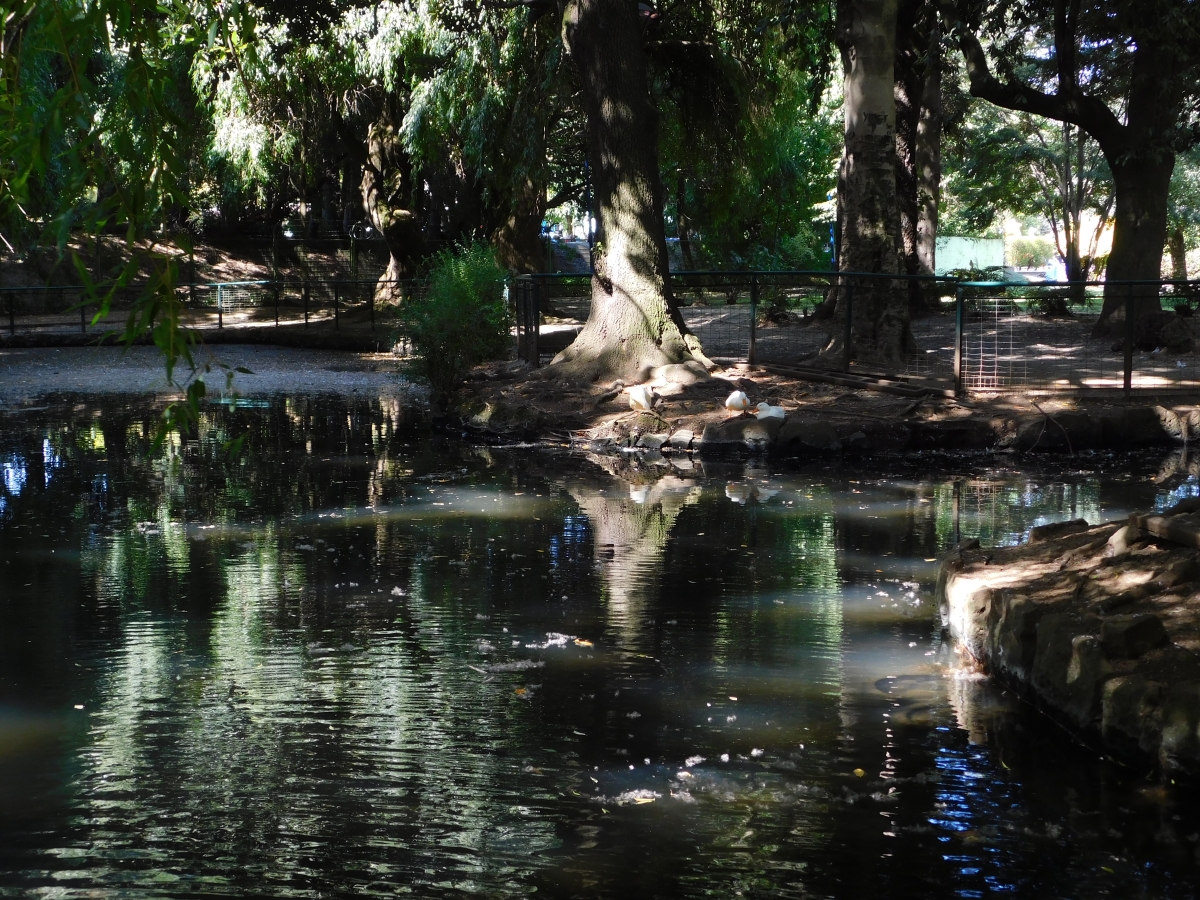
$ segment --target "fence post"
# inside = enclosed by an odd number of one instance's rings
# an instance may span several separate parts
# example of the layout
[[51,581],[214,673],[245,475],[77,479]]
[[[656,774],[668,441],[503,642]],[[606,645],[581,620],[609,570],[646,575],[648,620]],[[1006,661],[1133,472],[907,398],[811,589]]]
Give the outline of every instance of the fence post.
[[218,328],[223,329],[223,289],[218,284],[217,291]]
[[309,285],[306,279],[303,284],[302,290],[303,304],[304,324],[307,326],[309,319]]
[[756,328],[758,297],[758,285],[757,274],[752,274],[750,286],[750,312],[749,341],[747,359],[748,365],[754,365],[756,358]]
[[273,284],[274,311],[275,325],[279,326],[280,291],[278,282],[276,279]]
[[374,292],[374,284],[368,290],[368,298],[370,318],[370,325],[372,331],[375,326],[375,315]]
[[335,318],[335,330],[340,329],[340,321],[339,317],[340,311],[340,282],[335,280],[334,285]]
[[1124,362],[1124,395],[1126,400],[1131,399],[1133,361],[1133,321],[1132,317],[1133,309],[1133,285],[1129,283],[1126,297],[1125,308]]
[[843,371],[850,371],[852,334],[853,300],[852,282],[848,277],[845,284],[846,298],[846,304],[844,330]]
[[540,367],[540,331],[541,281],[531,278],[530,284],[531,288],[531,301],[527,308],[531,326],[529,333],[529,351],[531,365],[535,368]]
[[953,370],[955,396],[963,396],[963,368],[965,297],[964,289],[960,283],[956,288],[955,315],[955,340]]

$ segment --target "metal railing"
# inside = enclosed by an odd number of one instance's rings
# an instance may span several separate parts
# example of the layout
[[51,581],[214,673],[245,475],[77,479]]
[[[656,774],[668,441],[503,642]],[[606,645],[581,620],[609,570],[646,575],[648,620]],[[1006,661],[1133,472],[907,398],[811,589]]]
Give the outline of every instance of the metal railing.
[[[669,283],[685,325],[697,335],[711,359],[793,368],[818,360],[822,366],[850,373],[885,375],[960,394],[1060,393],[1200,390],[1200,317],[1190,316],[1200,303],[1200,282],[1177,281],[1056,283],[970,282],[957,279],[807,271],[673,272]],[[390,286],[374,279],[308,278],[185,284],[174,289],[185,327],[200,329],[318,325],[324,328],[374,330],[379,323],[396,326],[396,306],[376,304],[377,292]],[[510,285],[518,356],[536,366],[568,343],[591,311],[591,276],[541,274],[516,277]],[[37,331],[109,332],[119,330],[145,286],[130,286],[113,292],[108,318],[95,321],[96,300],[81,286],[0,289],[0,332]],[[910,310],[904,355],[882,368],[854,358],[855,337],[868,326],[883,285],[907,294]],[[1144,320],[1127,315],[1112,316],[1105,335],[1097,327],[1105,291],[1124,291],[1126,309],[1149,291],[1179,311],[1164,313],[1148,337]],[[418,295],[426,286],[417,279],[389,284],[401,298]],[[826,316],[837,297],[838,314]]]
[[[1200,303],[1200,282],[1171,281],[1058,283],[974,282],[948,277],[800,271],[673,272],[669,283],[685,322],[711,357],[720,361],[795,367],[823,355],[822,364],[842,371],[884,374],[957,393],[1060,393],[1200,390],[1200,320],[1189,315]],[[543,320],[586,322],[591,292],[589,276],[537,274],[517,277],[515,288],[519,357],[537,366],[549,355],[539,333]],[[907,291],[912,312],[908,325],[911,342],[901,361],[882,371],[853,359],[854,338],[878,292],[877,285],[890,282]],[[1167,314],[1176,337],[1175,346],[1137,348],[1139,320],[1124,312],[1149,289],[1177,307],[1178,315]],[[1125,311],[1110,320],[1107,337],[1096,332],[1105,289],[1126,291]],[[837,293],[841,307],[835,318],[821,318],[817,312]]]
[[[375,293],[390,284],[404,297],[424,289],[418,280],[387,282],[338,278],[299,280],[259,280],[177,285],[173,296],[182,308],[184,326],[201,329],[234,327],[327,324],[338,330],[345,326],[374,329],[378,321],[392,317],[389,310],[378,308]],[[99,299],[82,286],[65,286],[0,288],[0,315],[4,316],[0,331],[14,336],[19,332],[75,331],[83,333],[105,333],[120,329],[124,319],[147,290],[143,284],[118,288],[111,293],[108,316],[98,320]]]

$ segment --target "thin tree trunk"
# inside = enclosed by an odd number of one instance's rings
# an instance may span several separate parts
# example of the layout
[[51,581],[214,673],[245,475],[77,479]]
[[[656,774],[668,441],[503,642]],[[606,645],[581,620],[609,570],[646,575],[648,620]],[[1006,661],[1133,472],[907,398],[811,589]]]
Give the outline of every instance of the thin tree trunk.
[[[894,74],[897,0],[840,0],[838,11],[838,35],[844,66],[845,147],[841,174],[844,215],[840,264],[843,272],[866,273],[897,273],[901,271],[896,182]],[[853,302],[851,356],[860,361],[890,366],[899,365],[913,345],[909,325],[908,297],[902,283],[889,279],[852,279]],[[821,357],[827,360],[839,360],[844,350],[841,337],[850,295],[844,287],[840,291],[833,334]]]
[[656,114],[649,94],[637,4],[631,0],[566,0],[562,7],[563,38],[579,73],[586,114],[596,213],[603,235],[596,245],[590,317],[573,344],[556,357],[551,374],[586,383],[609,377],[641,382],[658,366],[696,361],[701,349],[696,338],[689,334],[671,294],[663,215],[663,195],[658,164]]
[[1168,235],[1167,247],[1170,255],[1172,276],[1172,280],[1186,280],[1188,276],[1187,269],[1185,236],[1182,228],[1176,227]]
[[918,216],[917,225],[917,248],[918,270],[921,275],[934,276],[936,269],[936,244],[940,196],[942,113],[942,68],[940,27],[938,18],[934,14],[930,29],[926,74],[917,131],[916,155]]
[[677,185],[677,230],[681,251],[686,269],[694,271],[696,267],[693,255],[690,227],[690,218],[687,212],[686,201],[686,180],[682,172],[678,174]]

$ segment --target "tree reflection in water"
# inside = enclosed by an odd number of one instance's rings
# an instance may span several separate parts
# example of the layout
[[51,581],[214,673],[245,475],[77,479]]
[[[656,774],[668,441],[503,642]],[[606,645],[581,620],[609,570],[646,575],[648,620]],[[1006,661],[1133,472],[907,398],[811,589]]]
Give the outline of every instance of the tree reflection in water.
[[[210,408],[196,438],[148,452],[154,409],[84,400],[7,418],[0,440],[0,605],[0,891],[22,894],[355,894],[617,896],[848,896],[874,890],[905,897],[1009,889],[1031,893],[1101,890],[1188,896],[1195,863],[1196,814],[1169,791],[1152,791],[1092,758],[963,668],[940,640],[927,592],[935,557],[956,532],[1009,542],[1046,517],[1111,517],[1195,491],[1189,467],[1172,462],[1172,480],[1031,474],[986,468],[938,479],[909,466],[889,478],[828,468],[805,473],[697,464],[690,470],[464,446],[405,433],[404,410],[387,401],[286,400],[261,408]],[[225,456],[220,443],[246,432],[245,456]]]

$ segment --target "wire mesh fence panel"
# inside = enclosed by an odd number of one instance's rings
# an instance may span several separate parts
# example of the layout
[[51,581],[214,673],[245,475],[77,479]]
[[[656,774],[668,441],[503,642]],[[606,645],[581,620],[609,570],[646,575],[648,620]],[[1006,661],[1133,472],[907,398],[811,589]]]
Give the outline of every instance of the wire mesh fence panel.
[[1072,299],[1020,287],[965,296],[964,301],[964,348],[963,387],[972,392],[1003,392],[1015,390],[1050,392],[1073,392],[1101,389],[1117,390],[1124,386],[1124,358],[1121,339],[1094,335],[1100,307],[1086,294]]

